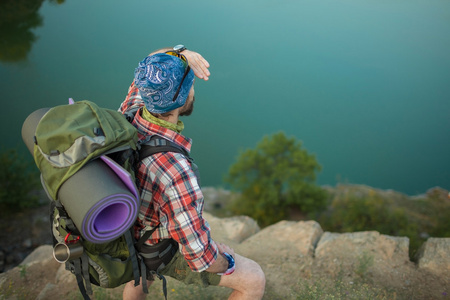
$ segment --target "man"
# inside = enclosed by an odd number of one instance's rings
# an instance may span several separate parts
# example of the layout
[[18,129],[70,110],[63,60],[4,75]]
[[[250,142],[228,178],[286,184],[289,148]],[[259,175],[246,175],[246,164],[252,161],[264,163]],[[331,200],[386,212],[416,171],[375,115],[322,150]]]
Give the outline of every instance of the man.
[[[156,229],[145,242],[140,251],[146,253],[155,247],[161,247],[162,251],[171,249],[172,254],[158,273],[162,275],[170,276],[187,284],[195,283],[203,286],[216,285],[233,288],[230,299],[262,299],[265,287],[265,275],[257,263],[236,253],[229,246],[212,241],[209,225],[202,215],[204,202],[194,165],[187,155],[174,152],[164,152],[155,154],[142,160],[137,175],[142,202],[135,231],[137,240],[146,232]],[[135,72],[135,79],[129,88],[128,95],[119,110],[124,113],[139,107],[132,124],[137,128],[140,140],[148,141],[152,135],[162,137],[189,153],[192,141],[180,134],[185,125],[178,118],[192,114],[194,102],[194,75],[201,79],[208,80],[210,75],[208,62],[198,53],[188,50],[182,44],[170,49],[163,49],[153,52],[141,62]],[[128,300],[145,299],[145,295],[141,286],[134,286],[134,281],[126,284],[123,293],[123,299]],[[147,265],[153,262],[145,260]]]

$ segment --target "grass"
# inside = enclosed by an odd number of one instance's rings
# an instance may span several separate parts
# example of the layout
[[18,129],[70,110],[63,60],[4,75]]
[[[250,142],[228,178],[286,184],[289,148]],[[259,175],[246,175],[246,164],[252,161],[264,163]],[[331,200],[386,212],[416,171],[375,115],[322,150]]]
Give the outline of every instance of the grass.
[[[374,264],[374,256],[368,252],[364,252],[356,258],[357,263],[354,270],[351,273],[345,272],[342,266],[335,278],[304,279],[306,278],[299,279],[297,286],[292,289],[292,299],[319,300],[358,300],[362,299],[385,300],[393,300],[397,299],[396,293],[387,289],[373,286],[369,274],[370,269]],[[352,273],[357,276],[351,276]],[[348,274],[347,278],[344,274]]]
[[361,284],[352,282],[345,282],[338,279],[333,287],[326,287],[319,282],[309,283],[302,283],[301,290],[294,295],[294,299],[311,300],[339,300],[344,299],[348,300],[352,299],[356,300],[365,299],[375,299],[379,300],[396,299],[395,293],[373,287],[368,284],[364,283]]
[[364,277],[371,266],[373,266],[374,262],[374,256],[370,254],[367,252],[363,252],[361,256],[358,256],[358,265],[356,271],[355,269],[355,273],[361,277]]
[[342,271],[340,272],[336,279],[332,282],[327,284],[322,279],[313,281],[308,281],[300,280],[297,286],[293,290],[292,295],[292,299],[313,300],[358,300],[362,299],[385,300],[394,300],[398,298],[395,292],[380,288],[375,287],[366,282],[364,277],[354,281],[344,280]]

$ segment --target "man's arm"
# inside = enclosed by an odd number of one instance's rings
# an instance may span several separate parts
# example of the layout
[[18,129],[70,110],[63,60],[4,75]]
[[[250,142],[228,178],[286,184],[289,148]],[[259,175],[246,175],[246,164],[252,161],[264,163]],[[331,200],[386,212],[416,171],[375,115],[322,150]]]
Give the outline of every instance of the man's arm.
[[[226,245],[216,242],[211,239],[209,225],[200,212],[203,205],[203,195],[197,181],[195,174],[187,161],[186,162],[171,166],[165,170],[165,175],[158,178],[162,181],[168,181],[161,196],[160,207],[160,220],[162,215],[166,216],[167,224],[163,224],[168,231],[169,235],[181,245],[181,252],[192,270],[198,272],[205,271],[213,273],[224,273],[228,270],[229,264],[223,253],[227,253],[234,257],[234,250]],[[165,154],[166,156],[175,154]]]

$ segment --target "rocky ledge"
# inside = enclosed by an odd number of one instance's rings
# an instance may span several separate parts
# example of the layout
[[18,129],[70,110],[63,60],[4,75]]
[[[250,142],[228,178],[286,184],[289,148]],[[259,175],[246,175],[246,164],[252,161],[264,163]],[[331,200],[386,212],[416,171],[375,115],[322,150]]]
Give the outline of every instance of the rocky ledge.
[[[309,299],[325,299],[323,293],[334,288],[334,293],[346,293],[349,299],[363,299],[369,297],[375,299],[445,299],[450,293],[450,238],[429,238],[423,245],[413,261],[409,258],[409,238],[387,236],[374,231],[346,233],[323,232],[320,224],[314,221],[282,221],[261,230],[253,219],[244,216],[219,219],[205,212],[205,215],[211,226],[214,239],[231,245],[237,252],[258,262],[265,272],[267,279],[266,299],[303,299],[307,291]],[[0,299],[67,299],[77,292],[76,279],[52,258],[52,248],[49,244],[39,247],[33,252],[18,266],[0,275]],[[196,290],[169,280],[170,296],[175,299],[195,299],[202,290]],[[223,299],[230,292],[226,288],[208,288],[208,292],[216,296],[211,299]],[[103,299],[120,299],[122,287],[110,290],[105,296],[103,291],[95,292],[101,294]],[[163,299],[157,287],[152,298]]]

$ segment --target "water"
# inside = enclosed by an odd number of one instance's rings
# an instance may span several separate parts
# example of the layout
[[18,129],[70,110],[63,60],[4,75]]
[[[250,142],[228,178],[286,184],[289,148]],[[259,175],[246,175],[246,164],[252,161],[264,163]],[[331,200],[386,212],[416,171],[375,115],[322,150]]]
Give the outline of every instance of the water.
[[2,146],[18,148],[26,152],[20,136],[21,125],[28,114],[36,109],[65,103],[70,96],[77,100],[89,99],[105,107],[116,109],[125,96],[138,61],[153,50],[181,43],[200,52],[211,64],[211,79],[207,82],[196,80],[196,110],[192,116],[184,119],[186,127],[184,134],[194,139],[193,154],[201,169],[203,184],[209,186],[223,186],[222,178],[241,150],[255,146],[263,136],[281,131],[302,141],[308,151],[315,154],[323,169],[318,178],[318,184],[356,183],[413,194],[422,193],[436,185],[450,190],[450,2],[446,0],[341,0],[293,0],[169,1],[81,1],[67,0],[58,6],[54,1],[36,1],[36,14],[42,18],[42,24],[28,30],[38,38],[33,42],[28,40],[30,48],[24,59],[17,62],[0,61],[0,98],[4,107],[1,112]]

